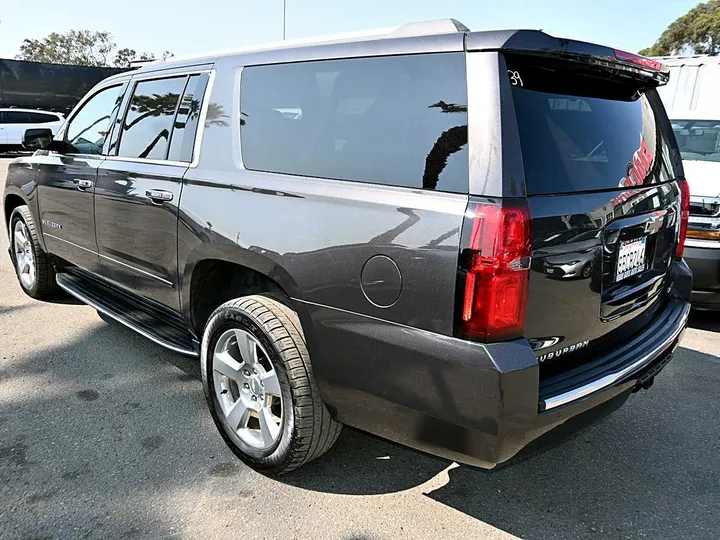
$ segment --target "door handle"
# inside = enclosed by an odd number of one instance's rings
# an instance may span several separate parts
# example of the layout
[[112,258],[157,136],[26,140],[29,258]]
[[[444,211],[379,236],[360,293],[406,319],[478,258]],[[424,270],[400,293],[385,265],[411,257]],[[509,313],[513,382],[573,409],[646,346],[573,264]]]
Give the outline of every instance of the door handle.
[[160,204],[173,200],[173,193],[169,191],[163,190],[147,190],[146,195],[153,203]]
[[93,187],[94,183],[92,181],[84,179],[74,179],[73,181],[77,186],[79,190],[85,190]]

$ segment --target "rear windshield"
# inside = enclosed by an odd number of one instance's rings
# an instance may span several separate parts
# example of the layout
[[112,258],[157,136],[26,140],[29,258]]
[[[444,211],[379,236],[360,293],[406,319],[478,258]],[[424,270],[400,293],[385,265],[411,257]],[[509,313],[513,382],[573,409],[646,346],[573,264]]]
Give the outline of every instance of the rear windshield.
[[657,119],[665,110],[657,111],[643,91],[628,81],[613,81],[609,74],[604,77],[598,72],[587,74],[577,69],[565,69],[557,64],[553,65],[510,57],[507,61],[520,138],[528,194],[533,195],[604,190],[652,184],[674,179],[670,163],[670,143],[663,138]]
[[701,161],[720,162],[720,121],[714,120],[672,120],[672,128],[675,134],[680,150],[683,159]]

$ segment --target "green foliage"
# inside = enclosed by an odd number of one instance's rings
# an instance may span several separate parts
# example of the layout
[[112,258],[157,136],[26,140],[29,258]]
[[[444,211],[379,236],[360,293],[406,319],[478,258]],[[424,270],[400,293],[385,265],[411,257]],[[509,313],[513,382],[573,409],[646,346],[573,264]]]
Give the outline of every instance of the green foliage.
[[131,62],[136,58],[137,54],[134,49],[124,48],[117,51],[114,56],[113,65],[117,67],[129,67]]
[[[22,60],[62,64],[108,67],[111,56],[114,50],[112,65],[116,67],[129,67],[132,61],[149,61],[157,59],[154,54],[144,52],[139,54],[132,48],[123,48],[116,51],[116,46],[109,32],[93,32],[86,30],[72,30],[64,34],[52,33],[44,39],[25,39],[20,47],[20,51],[16,58]],[[163,60],[173,56],[168,50],[161,55]]]
[[16,58],[23,60],[64,64],[69,64],[93,66],[106,66],[109,54],[115,46],[108,32],[93,32],[85,30],[80,31],[72,30],[65,34],[52,33],[42,40],[32,39],[25,39],[20,48],[20,52]]
[[650,47],[642,50],[640,54],[648,56],[663,56],[688,52],[699,54],[720,55],[720,0],[710,0],[693,7],[690,11],[673,22],[661,35],[657,42]]

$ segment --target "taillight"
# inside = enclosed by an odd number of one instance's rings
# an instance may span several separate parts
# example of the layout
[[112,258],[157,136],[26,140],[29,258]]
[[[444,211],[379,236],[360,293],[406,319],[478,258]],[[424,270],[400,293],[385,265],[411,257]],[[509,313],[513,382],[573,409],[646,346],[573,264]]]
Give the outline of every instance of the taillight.
[[680,221],[680,228],[678,242],[676,250],[676,255],[679,259],[683,257],[686,238],[687,236],[690,208],[690,192],[688,183],[685,178],[681,178],[677,182],[680,189],[680,206],[681,210]]
[[531,224],[530,213],[525,200],[506,199],[496,203],[470,203],[466,217],[460,264],[460,286],[458,336],[474,340],[493,341],[522,336],[526,311],[531,251]]
[[637,54],[619,50],[614,50],[615,57],[616,59],[624,62],[634,64],[655,71],[663,71],[664,67],[662,63]]

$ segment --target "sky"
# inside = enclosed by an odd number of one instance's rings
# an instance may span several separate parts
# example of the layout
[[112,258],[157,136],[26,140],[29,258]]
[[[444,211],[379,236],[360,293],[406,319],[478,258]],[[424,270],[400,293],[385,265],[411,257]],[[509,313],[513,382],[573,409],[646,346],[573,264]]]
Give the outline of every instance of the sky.
[[[651,44],[671,22],[697,4],[697,0],[406,0],[287,0],[286,32],[289,39],[399,25],[408,22],[454,17],[472,30],[512,28],[541,29],[554,35],[600,43],[635,52]],[[50,33],[84,29],[111,32],[116,45],[159,54],[168,49],[179,57],[282,40],[283,0],[124,0],[120,2],[65,0],[0,0],[0,58],[14,58],[24,38],[42,38]]]

